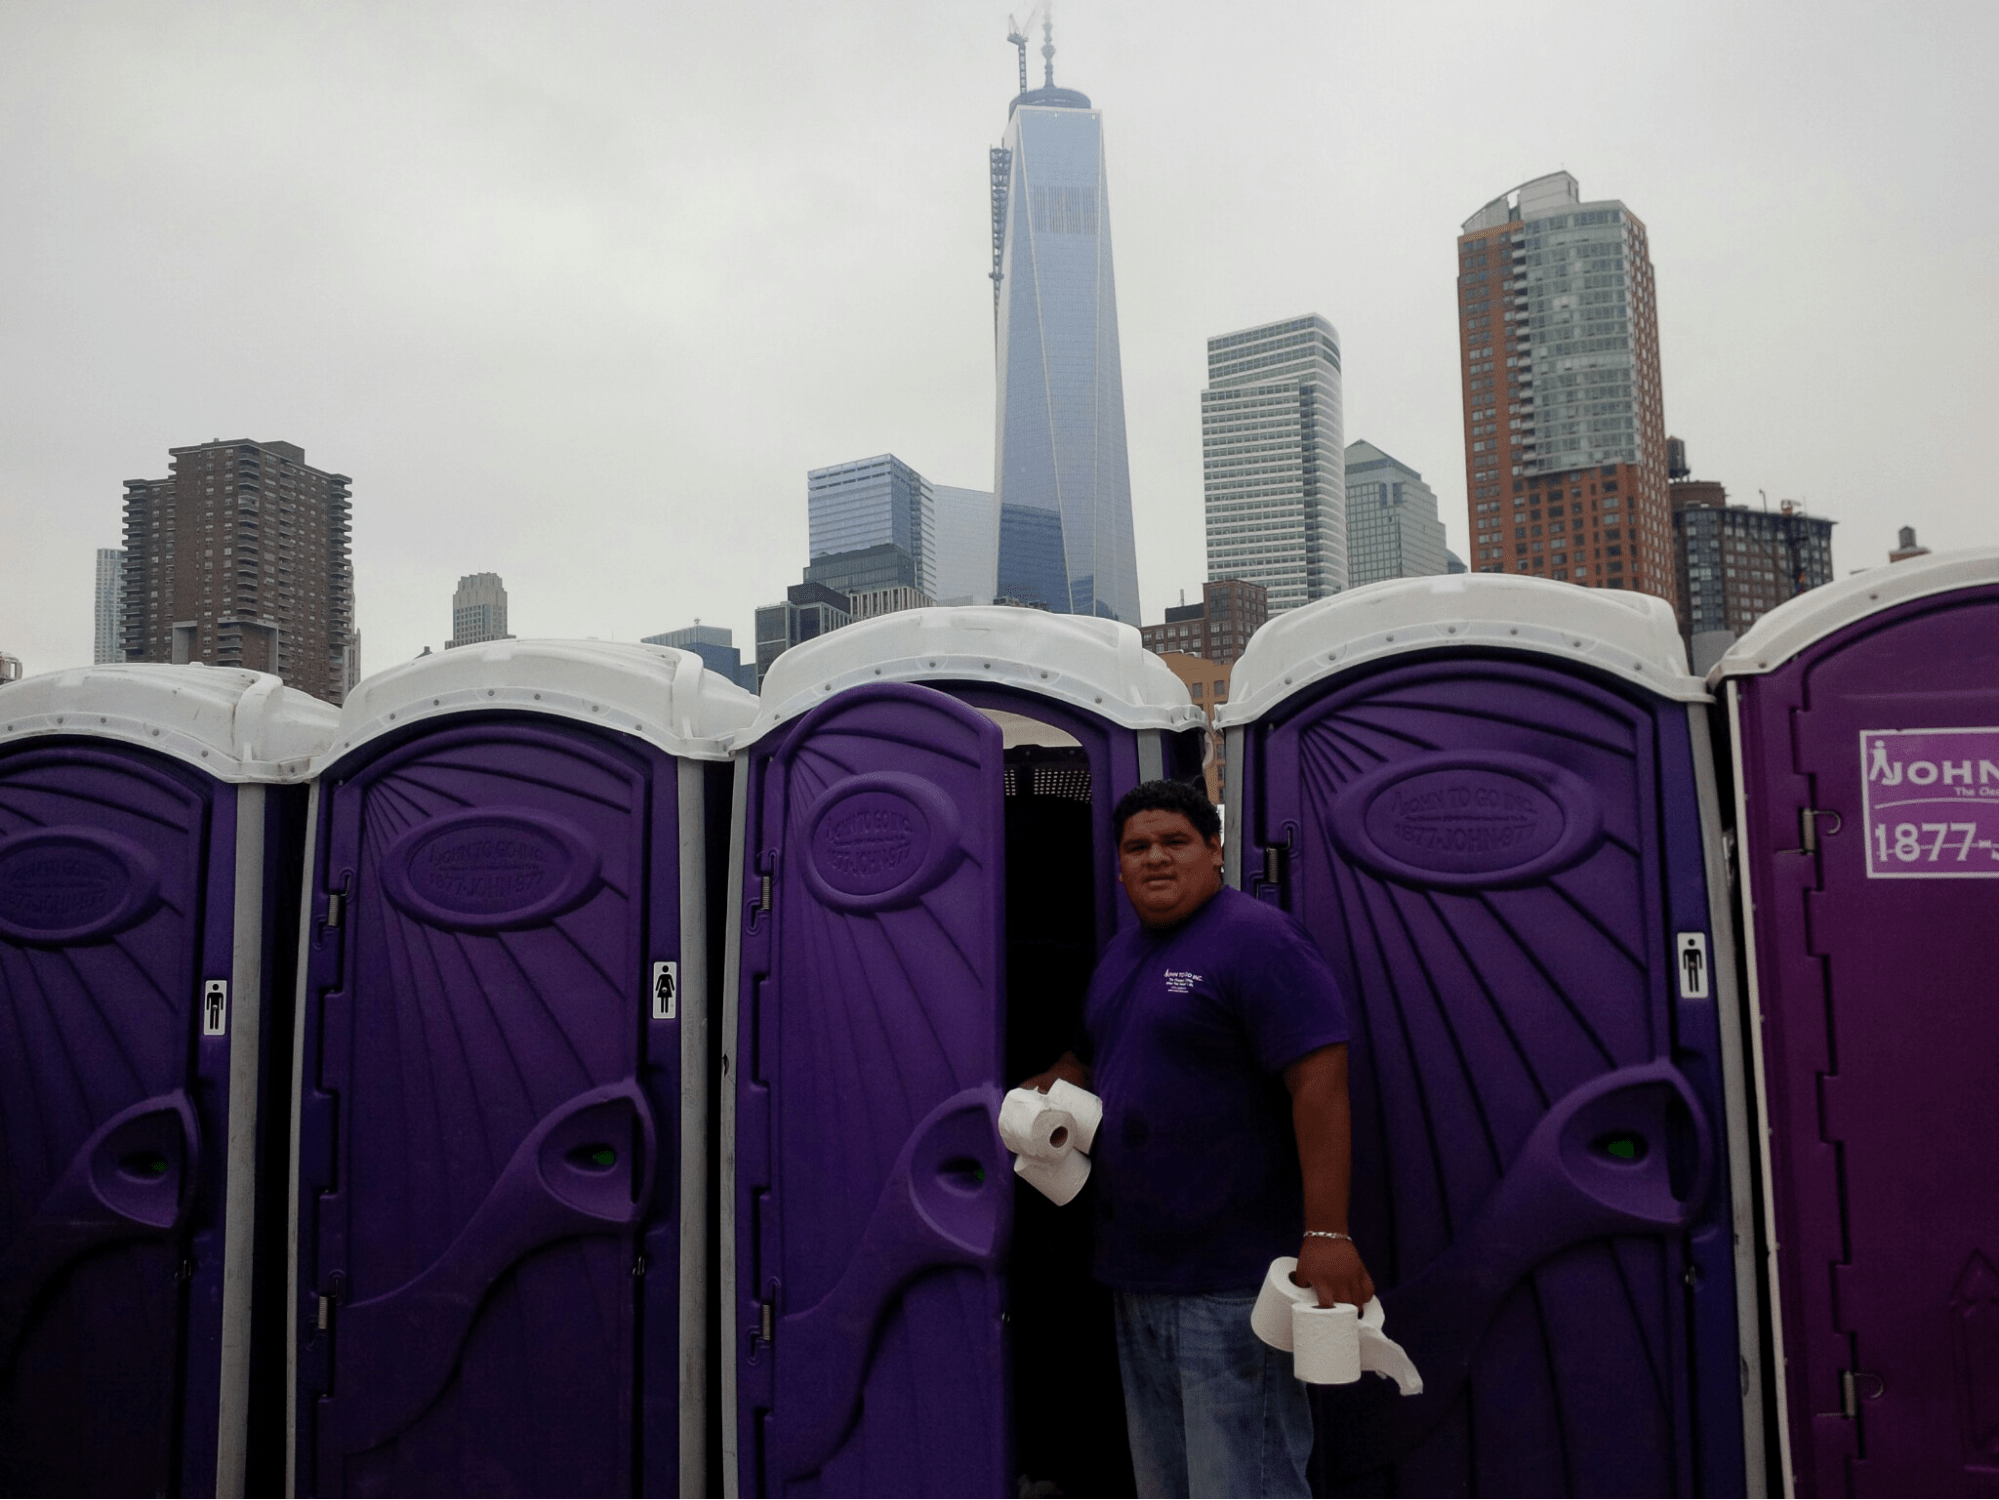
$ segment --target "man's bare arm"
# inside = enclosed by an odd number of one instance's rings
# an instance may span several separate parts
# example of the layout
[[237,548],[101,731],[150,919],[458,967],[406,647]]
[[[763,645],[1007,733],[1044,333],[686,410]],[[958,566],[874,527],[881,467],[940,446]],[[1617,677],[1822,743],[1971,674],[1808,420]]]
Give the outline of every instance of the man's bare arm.
[[[1290,1065],[1283,1074],[1293,1102],[1293,1118],[1303,1176],[1306,1231],[1348,1232],[1351,1156],[1347,1047],[1342,1044],[1320,1048]],[[1297,1282],[1314,1287],[1321,1307],[1343,1302],[1363,1306],[1374,1294],[1374,1287],[1356,1246],[1349,1239],[1307,1234],[1299,1248]]]

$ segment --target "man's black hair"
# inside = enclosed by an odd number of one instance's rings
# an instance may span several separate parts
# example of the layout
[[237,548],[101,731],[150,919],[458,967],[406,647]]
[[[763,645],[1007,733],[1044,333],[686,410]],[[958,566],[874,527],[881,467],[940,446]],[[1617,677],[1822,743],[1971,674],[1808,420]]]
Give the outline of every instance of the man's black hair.
[[1114,810],[1113,819],[1117,840],[1121,843],[1127,821],[1137,813],[1155,810],[1183,814],[1206,842],[1216,839],[1222,830],[1220,816],[1202,788],[1185,782],[1170,780],[1153,780],[1138,784],[1122,797]]

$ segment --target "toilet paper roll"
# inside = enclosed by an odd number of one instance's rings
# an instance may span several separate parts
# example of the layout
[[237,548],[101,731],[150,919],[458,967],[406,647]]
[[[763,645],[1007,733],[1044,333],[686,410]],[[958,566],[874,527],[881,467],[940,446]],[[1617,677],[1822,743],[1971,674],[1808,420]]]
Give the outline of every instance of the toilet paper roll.
[[1267,1344],[1286,1353],[1294,1350],[1291,1307],[1298,1302],[1316,1306],[1316,1292],[1309,1286],[1296,1285],[1290,1278],[1297,1265],[1296,1257],[1279,1257],[1272,1262],[1251,1313],[1252,1330]]
[[1412,1361],[1402,1347],[1383,1333],[1385,1313],[1378,1298],[1372,1298],[1361,1312],[1358,1333],[1360,1368],[1394,1380],[1404,1397],[1421,1395],[1423,1382]]
[[1089,1178],[1092,1166],[1089,1157],[1078,1151],[1071,1150],[1054,1159],[1044,1160],[1025,1155],[1015,1156],[1015,1170],[1018,1175],[1059,1206],[1068,1204],[1079,1193]]
[[1322,1385],[1354,1383],[1361,1377],[1359,1309],[1349,1303],[1324,1307],[1297,1301],[1291,1305],[1294,1375],[1303,1382]]
[[1016,1154],[1043,1160],[1054,1160],[1077,1149],[1077,1121],[1068,1111],[1055,1107],[1049,1095],[1030,1090],[1014,1089],[1004,1098],[999,1118],[999,1128],[1003,1143]]
[[1051,1105],[1070,1114],[1075,1122],[1075,1149],[1087,1153],[1092,1150],[1095,1135],[1102,1119],[1103,1103],[1098,1096],[1063,1079],[1058,1079],[1049,1088],[1047,1097]]

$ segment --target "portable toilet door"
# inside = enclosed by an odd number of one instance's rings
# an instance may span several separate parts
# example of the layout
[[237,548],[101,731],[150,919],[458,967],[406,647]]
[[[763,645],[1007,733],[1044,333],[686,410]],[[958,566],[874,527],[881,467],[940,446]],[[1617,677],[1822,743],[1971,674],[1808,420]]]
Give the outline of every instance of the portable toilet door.
[[298,1057],[293,1472],[298,1493],[703,1494],[709,1482],[706,1327],[710,1201],[710,853],[726,840],[727,734],[751,718],[756,700],[682,651],[591,642],[501,641],[454,649],[367,679],[354,690],[315,786],[315,837]]
[[1879,567],[1800,596],[1761,618],[1713,670],[1725,689],[1737,768],[1737,830],[1763,1117],[1787,1487],[1800,1494],[1999,1494],[1999,1025],[1999,548]]
[[1424,1378],[1422,1395],[1405,1398],[1385,1379],[1319,1389],[1315,1482],[1340,1493],[1754,1494],[1762,1483],[1757,1367],[1754,1279],[1743,1271],[1752,1227],[1740,1040],[1705,692],[1687,673],[1670,606],[1648,597],[1496,575],[1393,580],[1298,609],[1264,626],[1237,664],[1224,721],[1231,766],[1229,878],[1301,918],[1346,987],[1352,1019],[1353,1233],[1382,1295],[1388,1335],[1403,1343]]
[[[1111,806],[1143,778],[1198,776],[1205,723],[1180,682],[1127,625],[1002,607],[915,610],[862,622],[784,653],[767,674],[758,721],[738,739],[723,1116],[724,1475],[731,1494],[1017,1494],[1023,1475],[1074,1494],[1131,1484],[1107,1304],[1089,1285],[1086,1202],[1058,1210],[1017,1184],[995,1126],[1004,1090],[1052,1062],[1072,1041],[1094,955],[1131,913],[1116,887]],[[1015,1383],[1010,1339],[1055,1358]]]
[[267,1400],[283,1377],[284,1088],[289,1076],[290,983],[309,760],[329,739],[336,711],[258,672],[193,666],[117,665],[42,675],[0,688],[0,1491],[9,1494],[246,1494],[282,1485],[282,1403]]

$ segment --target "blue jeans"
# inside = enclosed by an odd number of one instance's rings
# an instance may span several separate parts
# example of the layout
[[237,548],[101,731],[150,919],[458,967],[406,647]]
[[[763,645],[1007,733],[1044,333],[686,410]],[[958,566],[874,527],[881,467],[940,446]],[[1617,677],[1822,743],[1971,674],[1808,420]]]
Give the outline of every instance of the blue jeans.
[[1265,1345],[1251,1329],[1250,1316],[1258,1288],[1212,1294],[1115,1292],[1116,1331],[1132,1454],[1139,1496],[1309,1496],[1306,1467],[1313,1441],[1313,1422],[1305,1386],[1293,1374],[1291,1356]]

